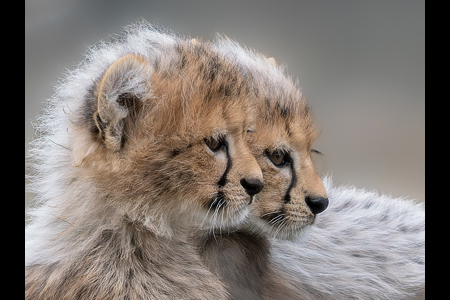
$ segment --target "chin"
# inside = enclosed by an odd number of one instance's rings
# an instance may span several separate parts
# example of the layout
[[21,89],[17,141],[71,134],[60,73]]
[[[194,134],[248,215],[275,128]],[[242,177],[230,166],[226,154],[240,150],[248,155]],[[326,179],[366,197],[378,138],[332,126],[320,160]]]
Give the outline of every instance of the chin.
[[207,208],[204,207],[198,215],[196,219],[200,226],[199,227],[204,230],[206,229],[214,231],[231,231],[241,226],[245,223],[247,219],[250,212],[248,205],[232,205],[227,202],[224,202],[217,205],[212,205]]
[[264,236],[268,236],[270,238],[275,238],[279,239],[292,241],[297,239],[301,237],[311,226],[315,220],[309,220],[305,222],[293,222],[290,220],[286,219],[285,222],[280,222],[275,224],[271,224],[265,220],[259,217],[254,217],[252,216],[249,220],[244,226],[244,230],[250,233]]

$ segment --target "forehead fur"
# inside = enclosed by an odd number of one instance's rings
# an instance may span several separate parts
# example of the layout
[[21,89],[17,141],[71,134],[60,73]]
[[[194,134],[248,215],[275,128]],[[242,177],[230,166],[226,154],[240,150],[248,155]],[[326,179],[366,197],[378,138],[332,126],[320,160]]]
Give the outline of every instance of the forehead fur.
[[210,43],[200,41],[196,39],[190,40],[179,40],[174,47],[174,54],[169,62],[166,62],[164,68],[157,61],[151,83],[151,87],[155,100],[159,106],[158,118],[161,122],[152,124],[157,132],[174,131],[181,133],[192,131],[206,130],[219,129],[226,124],[221,123],[225,119],[229,128],[238,128],[247,127],[252,120],[252,105],[248,100],[250,93],[250,87],[246,79],[236,66],[219,54],[213,51]]
[[311,112],[298,86],[286,72],[285,68],[277,64],[273,58],[268,58],[252,49],[247,48],[232,40],[219,36],[215,41],[215,49],[230,60],[235,62],[247,78],[251,78],[254,93],[253,102],[256,108],[258,116],[258,135],[261,141],[265,141],[265,145],[275,144],[282,139],[293,142],[295,147],[306,147],[308,150],[318,134],[314,126]]

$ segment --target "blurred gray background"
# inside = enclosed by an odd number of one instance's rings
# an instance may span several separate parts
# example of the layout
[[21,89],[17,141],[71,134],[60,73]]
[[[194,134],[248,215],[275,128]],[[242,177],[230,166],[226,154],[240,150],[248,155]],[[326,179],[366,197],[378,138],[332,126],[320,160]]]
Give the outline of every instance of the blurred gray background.
[[[80,61],[87,46],[116,33],[120,33],[123,27],[141,18],[193,37],[212,39],[216,32],[229,36],[288,66],[289,73],[298,78],[315,116],[316,122],[322,133],[314,147],[326,155],[320,159],[321,174],[332,174],[335,184],[350,184],[390,195],[425,201],[425,0],[398,0],[352,1],[348,0],[294,1],[224,1],[200,0],[190,1],[174,0],[153,1],[25,0],[25,143],[33,139],[33,130],[30,121],[38,114],[41,103],[52,94],[53,86],[64,71]],[[31,197],[26,194],[26,207]]]

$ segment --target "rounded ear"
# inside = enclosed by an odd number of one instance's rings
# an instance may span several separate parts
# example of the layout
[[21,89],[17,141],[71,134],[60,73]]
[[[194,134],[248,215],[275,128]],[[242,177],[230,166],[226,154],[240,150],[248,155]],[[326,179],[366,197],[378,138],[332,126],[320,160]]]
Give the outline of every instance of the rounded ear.
[[151,65],[141,56],[134,54],[128,54],[116,60],[104,73],[97,87],[97,110],[94,115],[94,120],[102,139],[107,147],[115,151],[119,151],[123,146],[125,139],[124,129],[126,121],[141,108],[143,98],[150,93],[150,78],[153,71]]

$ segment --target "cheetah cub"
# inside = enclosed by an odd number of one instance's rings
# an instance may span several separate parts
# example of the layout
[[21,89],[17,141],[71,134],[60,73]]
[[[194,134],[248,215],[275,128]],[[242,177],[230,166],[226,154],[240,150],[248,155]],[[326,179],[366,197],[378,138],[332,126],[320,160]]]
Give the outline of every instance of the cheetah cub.
[[237,231],[217,239],[205,239],[200,250],[207,266],[227,285],[231,299],[381,299],[407,299],[421,294],[425,286],[425,215],[423,206],[413,202],[365,191],[351,186],[333,187],[330,178],[325,178],[323,184],[315,172],[312,157],[318,152],[311,147],[317,135],[310,110],[295,83],[275,61],[226,38],[219,38],[215,44],[215,49],[239,65],[241,70],[251,81],[255,94],[253,100],[258,115],[253,131],[247,135],[248,142],[262,170],[265,182],[264,189],[255,197],[248,222]]
[[145,24],[140,24],[128,28],[122,37],[91,49],[83,63],[67,75],[45,107],[44,113],[37,122],[37,138],[29,144],[27,157],[31,191],[35,193],[35,207],[29,211],[31,220],[26,227],[25,272],[25,299],[227,299],[228,295],[223,283],[206,268],[195,247],[187,239],[197,229],[217,231],[239,226],[249,214],[249,204],[262,189],[264,184],[261,170],[247,143],[247,136],[255,121],[255,113],[249,99],[253,90],[239,68],[214,50],[211,43],[181,37]]
[[251,207],[251,213],[248,222],[235,232],[216,238],[207,238],[201,242],[200,252],[206,264],[226,285],[232,299],[299,299],[288,279],[289,273],[277,273],[273,267],[270,255],[271,249],[270,240],[274,237],[293,240],[307,227],[315,222],[316,216],[328,207],[327,193],[315,169],[311,156],[316,152],[312,147],[317,134],[310,111],[303,96],[294,82],[276,62],[227,38],[218,38],[214,44],[216,50],[237,65],[254,90],[254,94],[251,100],[255,107],[257,118],[253,129],[247,136],[247,140],[262,170],[265,182],[264,189],[256,195]]

